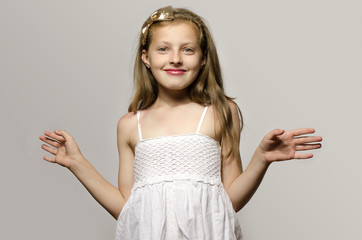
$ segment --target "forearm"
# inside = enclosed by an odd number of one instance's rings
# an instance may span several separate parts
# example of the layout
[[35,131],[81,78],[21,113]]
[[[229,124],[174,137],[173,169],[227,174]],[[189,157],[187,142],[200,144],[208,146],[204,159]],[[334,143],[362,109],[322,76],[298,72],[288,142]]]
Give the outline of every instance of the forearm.
[[117,219],[125,203],[125,200],[118,188],[114,186],[101,176],[99,172],[84,158],[77,161],[69,168],[71,171],[80,181],[97,202],[101,205],[116,219]]
[[244,172],[234,180],[227,190],[228,195],[231,201],[236,212],[243,208],[248,202],[252,197],[258,188],[269,166],[268,164],[264,164],[262,160],[260,155],[256,151],[253,156],[250,162]]
[[320,141],[323,139],[319,136],[304,136],[307,134],[311,134],[316,131],[312,128],[302,128],[288,131],[280,129],[275,129],[271,132],[267,133],[256,150],[252,158],[252,159],[244,173],[243,173],[235,179],[227,190],[227,191],[232,202],[235,210],[240,210],[251,198],[259,186],[270,164],[277,161],[284,161],[294,159],[308,159],[314,156],[312,153],[300,153],[299,151],[313,150],[321,147]]

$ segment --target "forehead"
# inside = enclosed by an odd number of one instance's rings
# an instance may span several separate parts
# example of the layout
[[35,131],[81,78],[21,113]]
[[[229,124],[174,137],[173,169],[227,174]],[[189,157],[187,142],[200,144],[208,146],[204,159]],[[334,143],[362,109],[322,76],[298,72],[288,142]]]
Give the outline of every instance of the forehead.
[[197,26],[193,23],[188,21],[163,21],[165,22],[161,22],[154,26],[150,32],[151,42],[166,41],[176,41],[174,42],[183,41],[189,41],[197,43],[199,43],[199,30]]

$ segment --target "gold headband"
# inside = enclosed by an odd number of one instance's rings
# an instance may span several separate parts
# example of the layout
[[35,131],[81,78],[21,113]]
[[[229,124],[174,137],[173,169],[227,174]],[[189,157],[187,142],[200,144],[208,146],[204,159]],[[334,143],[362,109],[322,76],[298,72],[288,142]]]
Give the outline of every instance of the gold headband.
[[174,18],[173,14],[174,14],[173,8],[171,6],[167,6],[158,10],[151,14],[151,15],[147,20],[142,27],[141,34],[141,42],[143,46],[146,44],[146,41],[148,33],[149,27],[155,22],[162,21],[166,21],[173,20]]

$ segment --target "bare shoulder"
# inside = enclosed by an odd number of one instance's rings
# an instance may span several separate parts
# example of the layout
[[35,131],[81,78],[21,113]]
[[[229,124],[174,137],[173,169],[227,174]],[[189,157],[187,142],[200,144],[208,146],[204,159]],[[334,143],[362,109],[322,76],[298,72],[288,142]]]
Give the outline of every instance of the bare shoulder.
[[[228,103],[230,110],[232,118],[232,122],[235,127],[237,127],[238,132],[241,129],[242,125],[242,118],[240,109],[236,103],[234,101],[230,100],[229,99]],[[217,116],[216,118],[217,113],[216,115],[217,108],[213,105],[211,107],[212,111],[211,111],[214,116],[215,123],[215,127],[217,134],[218,137],[220,137],[221,127],[220,119]]]
[[[229,99],[228,104],[230,108],[231,114],[232,112],[233,120],[236,116],[236,118],[240,118],[240,109],[239,107],[234,101],[230,100]],[[215,105],[211,105],[211,111],[213,114],[216,110],[217,111],[215,107]]]
[[235,115],[238,116],[239,114],[240,109],[239,108],[237,104],[233,101],[230,100],[229,102],[228,100],[229,106],[233,116]]
[[137,134],[134,133],[137,133],[137,116],[134,112],[129,112],[120,118],[117,125],[117,136],[118,140],[123,142],[127,142],[131,147],[135,145],[135,143],[137,140]]
[[137,117],[135,113],[131,112],[128,112],[119,119],[117,127],[119,129],[121,129],[129,127],[129,124],[133,124],[132,123],[135,119],[137,124],[136,116]]
[[238,126],[238,131],[240,131],[242,127],[243,124],[241,112],[239,106],[233,101],[229,101],[229,104],[232,115],[232,120],[234,125]]

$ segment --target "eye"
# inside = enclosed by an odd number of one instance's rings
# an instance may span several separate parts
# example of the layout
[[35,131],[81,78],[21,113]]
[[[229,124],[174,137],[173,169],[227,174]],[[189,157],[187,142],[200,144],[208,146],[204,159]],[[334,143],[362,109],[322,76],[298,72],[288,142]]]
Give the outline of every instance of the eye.
[[184,52],[188,53],[192,53],[195,51],[191,48],[184,48]]
[[167,50],[167,48],[165,47],[162,47],[158,48],[158,51],[162,52],[166,52]]

